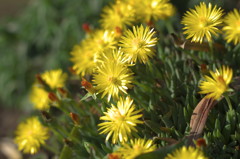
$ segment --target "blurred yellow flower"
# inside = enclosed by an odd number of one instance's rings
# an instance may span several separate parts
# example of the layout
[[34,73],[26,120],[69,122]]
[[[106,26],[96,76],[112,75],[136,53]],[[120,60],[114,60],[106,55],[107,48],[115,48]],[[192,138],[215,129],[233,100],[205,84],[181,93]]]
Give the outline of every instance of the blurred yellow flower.
[[154,48],[152,48],[156,45],[157,41],[157,38],[154,38],[155,33],[152,28],[151,31],[149,27],[144,28],[142,25],[139,27],[133,27],[133,31],[129,30],[126,31],[120,42],[119,46],[123,47],[122,48],[122,50],[130,63],[134,63],[138,60],[137,59],[141,62],[145,63],[151,58],[154,56]]
[[21,150],[25,153],[31,154],[35,154],[39,149],[41,145],[45,144],[45,142],[48,138],[49,137],[48,132],[48,128],[44,127],[39,121],[37,117],[33,117],[26,120],[26,121],[19,124],[16,130],[16,134],[15,141],[18,146],[19,150]]
[[236,45],[239,44],[240,40],[240,12],[236,9],[235,8],[232,12],[228,13],[224,20],[225,24],[225,27],[224,25],[223,30],[225,34],[225,39],[226,39],[228,43],[232,42]]
[[80,76],[85,76],[87,74],[91,75],[93,73],[96,66],[97,58],[97,54],[92,51],[91,48],[87,47],[88,46],[88,42],[84,40],[83,40],[81,44],[79,45],[75,45],[71,53],[72,57],[70,60],[74,63],[73,68],[76,73],[82,75]]
[[201,90],[199,93],[203,94],[207,94],[208,99],[209,98],[213,98],[216,100],[218,100],[221,96],[222,94],[228,90],[228,86],[232,79],[233,73],[232,69],[227,66],[221,66],[223,67],[219,70],[217,70],[214,72],[210,71],[210,73],[212,77],[206,76],[204,76],[205,80],[200,82],[200,86],[199,86]]
[[48,97],[48,92],[46,91],[41,87],[35,86],[35,84],[32,88],[30,95],[30,100],[34,105],[35,108],[41,110],[45,110],[49,108],[49,105],[50,101]]
[[128,97],[124,100],[121,96],[118,102],[117,101],[117,106],[111,105],[111,108],[108,108],[107,112],[104,112],[105,116],[100,117],[100,120],[106,121],[97,125],[101,128],[99,128],[100,134],[108,134],[106,138],[107,141],[112,135],[112,143],[117,143],[118,141],[122,142],[126,142],[131,135],[132,131],[137,132],[137,129],[134,127],[138,124],[142,124],[143,122],[138,119],[142,117],[142,114],[137,114],[142,110],[135,110],[135,104],[133,104],[133,100]]
[[122,159],[134,159],[141,154],[147,153],[152,151],[156,150],[157,146],[155,144],[154,145],[152,140],[138,139],[136,139],[132,140],[131,138],[130,143],[124,143],[123,146],[118,149],[117,152],[119,154],[122,156]]
[[54,89],[64,87],[65,83],[65,82],[67,79],[67,74],[65,73],[60,69],[55,69],[57,70],[52,70],[44,72],[41,76],[42,78],[51,89]]
[[191,147],[188,147],[188,148],[185,146],[183,146],[183,147],[177,150],[170,154],[169,153],[165,159],[206,159],[208,158],[204,156],[203,152],[199,149]]
[[210,2],[208,6],[203,2],[201,2],[200,5],[195,6],[195,9],[191,9],[185,13],[181,23],[186,26],[182,29],[185,29],[184,34],[187,34],[187,39],[191,39],[192,42],[198,42],[202,43],[203,39],[207,38],[208,42],[212,40],[212,34],[216,36],[220,32],[218,28],[221,23],[222,23],[222,19],[221,18],[223,14],[223,10],[221,8],[217,8],[216,4],[214,8]]
[[126,2],[122,2],[118,1],[116,3],[109,5],[111,6],[107,6],[103,9],[103,13],[101,15],[100,23],[101,25],[104,29],[115,30],[117,27],[121,29],[125,29],[128,26],[132,25],[132,24],[134,21],[134,10],[130,4]]
[[103,54],[98,58],[98,62],[101,63],[103,63],[107,61],[113,61],[114,63],[118,63],[122,64],[129,65],[127,59],[121,49],[121,48],[117,49],[113,49],[103,52]]
[[102,98],[106,95],[108,94],[108,101],[110,101],[111,97],[116,98],[118,98],[120,92],[127,94],[126,90],[132,86],[131,84],[133,81],[133,74],[129,68],[127,66],[120,62],[116,62],[116,60],[111,60],[113,59],[106,56],[105,57],[104,62],[101,63],[99,67],[98,65],[96,72],[93,77],[94,78],[93,83],[96,84],[95,90],[96,89],[98,93],[102,93]]
[[109,49],[115,49],[116,47],[117,41],[115,39],[115,35],[113,31],[105,30],[97,30],[93,32],[92,32],[89,38],[90,38],[89,40],[88,47],[96,54],[101,54],[103,52],[107,51]]
[[175,9],[173,5],[168,1],[170,0],[136,0],[133,6],[136,10],[136,17],[142,22],[143,22],[147,23],[152,21],[152,20],[156,21],[160,19],[164,19],[168,17],[173,15],[175,13]]

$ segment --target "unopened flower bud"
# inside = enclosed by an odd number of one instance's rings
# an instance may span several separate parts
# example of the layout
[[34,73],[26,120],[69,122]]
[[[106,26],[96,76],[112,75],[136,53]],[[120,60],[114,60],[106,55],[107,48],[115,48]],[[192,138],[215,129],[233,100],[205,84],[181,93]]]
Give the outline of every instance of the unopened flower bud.
[[119,37],[122,35],[122,29],[120,27],[116,27],[115,30],[116,36]]
[[72,147],[73,147],[73,142],[66,138],[64,139],[63,140],[63,141],[67,146]]
[[154,27],[154,23],[152,21],[148,21],[147,24],[150,28]]
[[57,102],[59,100],[57,96],[52,92],[51,91],[48,95],[48,98],[53,102]]
[[85,80],[87,79],[82,78],[81,84],[89,93],[94,94],[95,90],[91,83],[87,81]]
[[76,75],[77,74],[75,70],[74,71],[73,67],[68,67],[69,72],[73,74],[74,75]]
[[87,33],[90,33],[91,31],[90,25],[88,23],[84,23],[82,26],[83,30]]
[[205,64],[201,64],[200,66],[200,70],[203,74],[207,74],[208,72],[207,65]]
[[120,159],[120,155],[116,153],[110,153],[112,154],[108,154],[108,159]]
[[196,146],[199,147],[203,147],[204,146],[205,148],[206,144],[206,141],[204,140],[206,139],[200,138],[196,140]]
[[79,125],[80,123],[80,119],[78,115],[76,114],[71,112],[70,115],[71,118],[76,125]]
[[57,90],[61,96],[66,97],[67,95],[67,91],[65,89],[61,88],[57,88]]
[[43,85],[46,85],[45,81],[43,80],[40,74],[36,74],[36,78],[38,82],[39,83]]

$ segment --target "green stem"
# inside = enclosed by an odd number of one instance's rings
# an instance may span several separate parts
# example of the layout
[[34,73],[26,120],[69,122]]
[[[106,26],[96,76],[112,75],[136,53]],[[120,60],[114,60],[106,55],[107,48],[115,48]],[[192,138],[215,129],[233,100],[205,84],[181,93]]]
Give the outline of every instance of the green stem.
[[[72,151],[71,147],[68,147],[70,146],[65,144],[60,154],[60,155],[59,159],[68,159],[72,158],[73,151]],[[71,131],[69,138],[74,138],[72,137],[76,136],[78,128],[76,127],[78,126],[74,126]]]
[[167,29],[169,33],[174,33],[174,29],[170,20],[168,18],[166,21],[165,19],[165,24]]
[[232,105],[230,99],[228,95],[224,95],[224,96],[226,100],[230,110],[234,109],[232,107]]
[[214,49],[213,42],[209,42],[210,53],[211,57],[214,62],[216,61],[214,54]]

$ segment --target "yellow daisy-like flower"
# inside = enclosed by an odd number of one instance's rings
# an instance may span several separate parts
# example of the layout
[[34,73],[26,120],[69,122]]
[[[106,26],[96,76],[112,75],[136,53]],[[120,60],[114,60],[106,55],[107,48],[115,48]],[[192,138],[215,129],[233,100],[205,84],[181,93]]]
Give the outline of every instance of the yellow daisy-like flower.
[[105,122],[98,124],[100,132],[100,134],[108,134],[106,138],[107,141],[112,135],[112,143],[115,143],[119,141],[122,142],[126,142],[131,135],[132,131],[138,132],[136,131],[138,130],[134,127],[138,124],[142,124],[143,122],[138,119],[142,117],[142,114],[137,114],[142,110],[135,110],[135,104],[133,104],[133,100],[132,100],[128,97],[125,98],[127,99],[120,98],[118,102],[117,101],[117,106],[111,105],[111,108],[108,108],[107,112],[104,112],[105,116],[100,117],[100,120],[105,120]]
[[134,20],[134,10],[130,4],[129,3],[117,1],[116,3],[109,5],[111,6],[106,6],[103,10],[103,12],[101,16],[102,17],[100,21],[101,25],[104,29],[114,30],[118,27],[119,28],[124,29],[128,26],[132,25],[132,24]]
[[157,146],[155,144],[154,145],[152,140],[138,139],[136,139],[132,140],[131,138],[130,143],[124,143],[122,147],[120,147],[117,151],[117,153],[121,154],[122,158],[123,159],[133,159],[141,154],[147,153],[152,151],[156,150]]
[[67,79],[67,74],[65,73],[60,69],[55,69],[57,70],[52,70],[44,72],[41,76],[42,78],[51,89],[54,89],[59,88],[64,86],[65,82]]
[[129,68],[127,66],[120,62],[116,62],[116,60],[112,60],[112,58],[109,58],[105,56],[106,57],[104,62],[99,66],[98,66],[93,78],[94,78],[93,83],[96,84],[95,90],[96,89],[98,93],[102,93],[102,98],[106,95],[108,94],[108,101],[110,101],[111,97],[116,98],[118,98],[120,92],[127,94],[126,90],[132,86],[131,84],[133,80],[133,74]]
[[169,0],[143,0],[145,1],[140,0],[136,0],[135,5],[133,5],[136,10],[136,15],[142,23],[143,22],[149,22],[153,20],[156,21],[160,19],[164,19],[168,17],[173,15],[175,12],[175,10],[174,6],[170,3],[169,4]]
[[44,127],[39,121],[37,117],[33,117],[26,120],[26,121],[19,124],[16,130],[16,133],[15,142],[18,146],[19,150],[21,150],[25,153],[31,154],[35,154],[39,149],[41,145],[45,144],[45,142],[48,138],[49,136],[48,132],[48,128]]
[[205,157],[202,151],[198,149],[196,149],[192,147],[188,147],[188,148],[185,146],[183,146],[183,147],[175,151],[171,154],[168,154],[166,158],[164,159],[207,159],[209,158]]
[[80,45],[75,45],[72,52],[71,51],[72,58],[70,60],[74,63],[73,68],[76,72],[76,73],[81,75],[82,76],[86,75],[87,74],[91,75],[93,73],[96,66],[97,58],[97,54],[92,51],[89,47],[85,47],[87,46],[87,42],[83,41]]
[[232,69],[226,66],[223,66],[219,71],[217,70],[214,72],[210,71],[210,73],[212,77],[207,76],[203,77],[206,79],[203,81],[201,81],[200,86],[199,86],[201,90],[199,93],[204,94],[208,94],[207,97],[210,98],[219,99],[223,93],[227,91],[229,87],[228,86],[232,79],[233,73]]
[[96,31],[91,33],[90,38],[88,43],[88,47],[93,51],[93,53],[97,54],[101,54],[103,52],[107,51],[109,49],[115,49],[116,47],[117,41],[115,39],[115,35],[113,31],[105,30],[98,30]]
[[191,39],[192,42],[198,42],[202,43],[203,39],[207,38],[208,42],[212,40],[212,34],[216,36],[220,32],[218,28],[218,26],[222,23],[222,19],[221,18],[223,14],[223,10],[221,8],[217,8],[216,4],[214,8],[210,2],[208,6],[203,2],[201,2],[200,5],[195,6],[195,9],[191,9],[185,13],[185,14],[181,23],[185,25],[184,30],[184,34],[187,34],[187,39]]
[[146,63],[149,59],[150,58],[154,56],[154,51],[153,47],[155,46],[157,42],[157,38],[155,38],[153,37],[155,33],[153,30],[148,27],[144,28],[142,25],[139,27],[133,27],[133,33],[131,30],[127,30],[121,40],[119,46],[123,47],[122,48],[122,50],[130,63],[134,63],[138,60],[137,59],[141,62]]
[[30,100],[34,105],[35,108],[41,110],[45,110],[49,108],[49,105],[50,101],[48,96],[48,92],[46,91],[42,88],[37,86],[33,86],[30,94]]
[[235,8],[232,12],[228,13],[224,20],[225,24],[225,26],[223,28],[225,35],[226,35],[225,38],[229,44],[230,42],[234,42],[235,46],[236,45],[240,42],[240,12],[236,9]]
[[103,54],[100,54],[102,55],[98,58],[98,62],[101,63],[103,63],[107,61],[111,61],[115,63],[119,63],[121,64],[128,65],[128,63],[127,59],[121,49],[121,48],[117,49],[114,49],[103,52]]

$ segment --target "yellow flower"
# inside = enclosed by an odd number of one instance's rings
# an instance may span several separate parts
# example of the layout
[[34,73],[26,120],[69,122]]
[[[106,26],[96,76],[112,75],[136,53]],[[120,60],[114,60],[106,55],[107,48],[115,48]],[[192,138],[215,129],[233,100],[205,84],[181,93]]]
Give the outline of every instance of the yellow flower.
[[185,146],[183,146],[183,147],[175,151],[171,154],[168,154],[166,158],[164,159],[207,159],[207,157],[205,157],[203,153],[200,149],[196,149],[192,147],[188,147],[188,148]]
[[132,140],[131,138],[130,143],[124,143],[122,147],[120,147],[117,151],[117,153],[121,154],[122,158],[123,159],[133,159],[141,154],[147,153],[153,151],[157,148],[155,144],[154,145],[152,140],[138,139],[136,139]]
[[104,29],[114,30],[118,27],[122,29],[124,29],[128,26],[132,25],[132,24],[134,20],[134,11],[131,5],[125,2],[121,2],[119,1],[115,3],[105,7],[101,16],[102,17],[100,21],[101,25]]
[[143,116],[141,115],[143,114],[137,114],[142,110],[135,110],[135,104],[133,104],[133,100],[132,100],[128,97],[127,96],[125,100],[121,97],[117,103],[117,106],[111,105],[111,108],[108,108],[107,112],[104,112],[105,116],[100,117],[100,120],[104,120],[106,121],[97,125],[101,128],[98,129],[101,131],[100,134],[108,134],[106,138],[107,141],[112,135],[112,143],[115,143],[119,141],[122,142],[126,142],[131,135],[132,131],[137,132],[137,129],[134,127],[138,124],[144,123],[138,119]]
[[127,66],[120,62],[116,62],[116,60],[112,60],[112,58],[109,58],[105,56],[105,60],[101,65],[97,67],[96,73],[95,73],[93,79],[94,77],[93,83],[96,84],[95,90],[96,89],[98,93],[102,93],[102,99],[107,93],[108,95],[108,101],[110,101],[111,97],[116,98],[118,98],[120,92],[127,94],[126,90],[132,86],[131,84],[133,80],[133,74],[129,68]]
[[44,72],[41,76],[42,78],[51,89],[53,89],[60,88],[64,86],[65,82],[67,79],[67,75],[66,73],[62,73],[64,72],[60,69],[56,69],[58,70],[52,70]]
[[232,69],[226,66],[223,66],[219,71],[217,70],[214,72],[210,71],[210,73],[212,77],[207,76],[203,77],[205,78],[205,80],[200,82],[200,86],[199,86],[201,90],[199,93],[204,94],[208,94],[207,96],[208,98],[212,98],[216,99],[216,100],[220,98],[222,94],[228,90],[228,86],[232,79],[233,73]]
[[116,47],[117,41],[115,39],[115,35],[113,31],[105,30],[98,30],[93,32],[92,32],[89,38],[90,38],[89,40],[88,47],[91,48],[92,51],[97,54],[100,54],[105,51],[109,49],[115,49]]
[[136,17],[142,22],[148,23],[149,22],[153,20],[156,21],[160,19],[164,19],[168,17],[173,15],[175,13],[175,9],[173,5],[170,2],[169,4],[169,0],[143,0],[145,1],[140,0],[136,0],[135,5],[133,5],[136,10]]
[[226,24],[223,28],[224,31],[226,36],[225,37],[225,38],[229,44],[230,42],[234,42],[235,46],[236,45],[240,42],[240,12],[236,9],[235,8],[232,12],[228,13],[224,20],[225,24]]
[[115,63],[126,64],[124,65],[129,65],[127,59],[121,49],[121,48],[117,49],[114,49],[103,52],[103,54],[100,54],[102,55],[98,58],[98,62],[101,63],[103,63],[107,61],[111,61]]
[[34,107],[40,110],[45,110],[49,108],[49,105],[50,101],[48,97],[48,92],[46,91],[42,88],[37,86],[33,86],[30,94],[30,99],[31,101],[34,105]]
[[157,38],[153,38],[153,37],[155,33],[153,30],[148,27],[144,28],[142,25],[139,27],[133,27],[133,33],[131,30],[127,30],[124,37],[123,35],[122,38],[120,42],[121,43],[120,46],[122,47],[122,51],[124,52],[130,63],[134,63],[138,60],[137,59],[141,62],[145,63],[149,60],[148,59],[154,56],[154,51],[153,47],[155,46],[157,42]]
[[49,136],[48,133],[48,128],[44,127],[39,121],[37,118],[38,117],[33,117],[26,120],[26,121],[19,124],[16,130],[16,134],[15,141],[18,146],[19,150],[23,150],[24,153],[32,154],[36,153],[39,149],[41,145],[45,144],[45,140],[47,140]]
[[203,39],[207,38],[208,42],[212,40],[212,34],[216,36],[219,31],[218,27],[222,22],[221,18],[223,14],[223,10],[221,8],[217,8],[216,4],[214,8],[210,2],[208,6],[203,2],[201,2],[200,5],[196,6],[195,5],[195,9],[191,9],[185,13],[185,14],[181,23],[185,25],[184,30],[184,34],[187,34],[187,39],[191,39],[192,42],[198,42],[202,43]]
[[85,41],[81,41],[83,42],[79,45],[75,45],[71,54],[73,56],[70,60],[74,63],[73,68],[76,72],[76,73],[82,75],[80,76],[85,76],[87,74],[91,75],[93,72],[96,66],[97,58],[97,54],[92,51],[88,46],[87,48],[87,42]]

